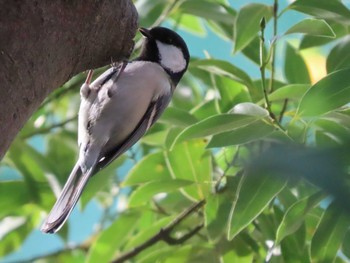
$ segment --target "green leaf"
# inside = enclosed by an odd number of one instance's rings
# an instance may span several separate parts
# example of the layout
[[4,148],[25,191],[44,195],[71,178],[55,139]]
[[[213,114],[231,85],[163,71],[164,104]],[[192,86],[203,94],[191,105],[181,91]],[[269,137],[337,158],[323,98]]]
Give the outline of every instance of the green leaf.
[[341,24],[334,22],[330,20],[328,23],[334,32],[336,36],[336,38],[328,38],[315,36],[309,35],[304,35],[301,41],[299,46],[299,50],[323,45],[342,37],[348,34],[348,29],[346,25]]
[[327,58],[326,64],[327,72],[329,73],[342,69],[350,67],[350,56],[349,52],[350,46],[350,37],[345,37],[347,38],[342,39],[337,45],[333,47],[329,54]]
[[160,147],[164,145],[168,132],[167,130],[162,130],[160,131],[150,133],[152,132],[150,132],[141,138],[141,142],[148,145],[152,146],[156,146]]
[[145,184],[137,188],[131,195],[129,201],[129,205],[130,207],[143,205],[144,204],[150,201],[154,195],[158,194],[159,193],[168,193],[176,190],[183,187],[193,184],[193,182],[191,181],[179,179],[172,179],[170,180],[152,181]]
[[229,78],[216,76],[215,79],[216,88],[219,92],[220,96],[220,98],[218,102],[220,106],[221,112],[228,112],[232,107],[232,105],[235,105],[242,102],[251,101],[250,97],[249,92],[246,87],[242,84]]
[[311,210],[316,206],[325,198],[325,194],[322,192],[317,192],[311,196],[300,200],[296,202],[291,206],[288,209],[284,215],[282,220],[277,230],[276,237],[276,244],[278,244],[287,236],[296,232],[299,228],[304,222],[305,218]]
[[303,97],[300,102],[298,110],[298,114],[302,116],[317,116],[336,109],[344,105],[350,101],[350,83],[349,79],[350,69],[343,69],[330,74],[325,77],[318,82],[309,89]]
[[205,136],[213,135],[238,128],[244,126],[264,117],[259,116],[255,116],[236,114],[221,114],[212,116],[189,127],[183,130],[176,138],[173,143],[173,147],[177,143],[186,140],[194,138],[207,137]]
[[180,5],[179,10],[181,12],[193,15],[204,18],[204,19],[231,24],[234,18],[231,13],[227,11],[227,9],[220,4],[213,2],[205,0],[194,0],[190,1],[185,1]]
[[330,26],[325,20],[321,19],[317,19],[309,18],[310,19],[305,19],[292,26],[291,28],[286,31],[285,35],[296,33],[300,33],[309,35],[325,37],[331,38],[335,38],[336,35]]
[[350,232],[348,229],[347,231],[344,238],[342,245],[342,251],[344,254],[345,255],[349,258],[350,258]]
[[124,248],[122,249],[127,250],[129,250],[141,244],[156,234],[163,228],[167,226],[168,224],[174,220],[175,216],[167,216],[157,220],[153,218],[153,221],[151,225],[146,227],[140,228],[140,232],[139,232],[135,235],[132,236],[127,242]]
[[[249,44],[245,46],[242,50],[242,53],[253,62],[255,63],[255,64],[260,66],[260,39],[257,35],[253,40],[249,42]],[[267,53],[268,53],[266,48],[265,46],[263,47],[265,56],[266,58]],[[270,68],[270,64],[267,64],[266,67],[269,68]]]
[[0,182],[0,200],[4,200],[0,203],[0,218],[6,215],[10,214],[11,211],[16,210],[21,207],[27,203],[31,201],[30,195],[31,197],[30,191],[26,186],[26,184],[22,181],[8,181],[4,182]]
[[98,262],[102,263],[111,261],[113,257],[116,253],[121,247],[123,243],[127,240],[129,236],[133,231],[136,224],[140,217],[139,213],[124,213],[106,229],[102,232],[94,243],[91,247],[87,256],[86,262],[89,263]]
[[297,50],[293,48],[290,44],[286,43],[286,49],[284,67],[284,73],[286,78],[290,84],[305,83],[311,83],[310,78],[307,67],[304,60]]
[[346,232],[348,229],[350,224],[349,217],[346,211],[342,208],[341,208],[335,203],[331,203],[324,213],[321,219],[314,235],[311,242],[311,257],[314,262],[326,263],[331,262],[334,260],[340,247]]
[[171,177],[168,170],[165,162],[164,157],[162,152],[156,152],[151,154],[147,155],[136,164],[131,170],[128,174],[124,181],[123,180],[122,186],[129,186],[144,183],[151,181],[161,180],[166,179],[170,179]]
[[213,194],[208,197],[206,203],[204,212],[206,229],[207,229],[210,240],[214,242],[221,238],[223,233],[227,230],[228,224],[228,220],[230,212],[230,209],[232,205],[228,200],[233,200],[235,196],[234,195],[237,189],[239,177],[227,177],[227,183],[225,187],[226,190],[222,193]]
[[[187,14],[181,14],[180,20],[179,23],[180,28],[186,31],[195,35],[201,36],[205,36],[206,34],[206,30],[202,21],[199,17]],[[179,19],[178,18],[178,13],[175,13],[175,16],[172,17],[174,21],[173,22],[173,23],[177,23]]]
[[[269,96],[270,101],[276,101],[288,99],[289,100],[299,100],[305,93],[310,87],[312,85],[306,84],[291,84],[282,87],[276,90],[272,93]],[[259,104],[264,102],[260,101]]]
[[245,47],[257,36],[260,29],[260,22],[263,16],[267,22],[272,17],[273,11],[272,6],[269,6],[261,4],[253,3],[255,4],[249,4],[241,8],[237,15],[235,25],[234,23],[235,28],[234,33],[235,31],[235,47],[234,51],[237,52],[241,50]]
[[234,199],[230,213],[228,235],[228,239],[231,240],[237,235],[255,219],[269,204],[273,199],[285,186],[285,181],[276,179],[276,176],[272,176],[263,174],[249,174],[242,176],[235,199]]
[[214,59],[207,59],[203,60],[196,60],[190,63],[190,67],[195,67],[220,76],[225,76],[237,81],[238,82],[243,84],[247,86],[248,88],[253,87],[253,84],[251,79],[248,74],[247,74],[242,70],[227,61]]
[[272,125],[268,124],[261,120],[259,120],[245,126],[235,129],[235,130],[214,135],[207,146],[207,148],[223,147],[233,145],[239,145],[243,144],[260,139],[267,136],[272,133],[276,128]]
[[185,195],[187,197],[192,200],[202,200],[210,193],[211,185],[212,166],[210,153],[205,150],[205,143],[201,140],[194,140],[182,143],[175,146],[172,151],[165,153],[168,170],[170,171],[172,178],[193,181],[195,185],[187,187],[181,190]]
[[337,21],[341,23],[348,24],[350,23],[350,12],[340,1],[318,0],[297,0],[290,5],[289,8],[323,19],[328,19]]
[[172,107],[168,107],[162,115],[162,116],[159,121],[160,122],[164,123],[181,127],[185,127],[190,125],[193,124],[198,121],[197,118],[187,111],[177,108]]

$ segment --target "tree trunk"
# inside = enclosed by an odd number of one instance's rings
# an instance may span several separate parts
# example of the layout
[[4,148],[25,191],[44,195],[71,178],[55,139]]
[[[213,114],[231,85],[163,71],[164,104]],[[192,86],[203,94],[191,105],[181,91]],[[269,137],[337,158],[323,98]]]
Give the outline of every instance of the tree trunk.
[[65,0],[52,1],[16,0],[9,1],[0,0],[0,135],[0,161],[16,135],[33,113],[40,105],[50,92],[64,83],[76,74],[82,71],[102,66],[128,57],[133,47],[133,40],[137,27],[137,11],[130,0],[87,0],[83,1]]

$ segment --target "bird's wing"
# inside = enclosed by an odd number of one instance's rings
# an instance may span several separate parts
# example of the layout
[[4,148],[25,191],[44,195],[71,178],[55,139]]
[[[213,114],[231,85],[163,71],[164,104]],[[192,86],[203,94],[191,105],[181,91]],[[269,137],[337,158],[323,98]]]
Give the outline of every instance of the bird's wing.
[[100,162],[98,162],[95,169],[95,173],[102,169],[108,165],[135,144],[147,131],[158,119],[162,113],[169,103],[171,98],[171,94],[166,94],[160,97],[155,100],[151,101],[145,113],[140,121],[136,127],[130,135],[121,143],[111,150],[100,159]]

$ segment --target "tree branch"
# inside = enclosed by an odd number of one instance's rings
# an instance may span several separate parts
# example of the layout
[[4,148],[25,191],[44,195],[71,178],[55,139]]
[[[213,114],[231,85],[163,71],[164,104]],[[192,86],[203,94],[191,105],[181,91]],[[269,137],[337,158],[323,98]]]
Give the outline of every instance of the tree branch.
[[82,71],[99,67],[109,64],[111,60],[119,61],[129,57],[133,46],[133,40],[137,27],[137,12],[131,0],[71,1],[62,0],[54,1],[12,1],[0,0],[0,113],[0,131],[1,135],[0,144],[0,160],[3,156],[10,144],[32,114],[52,91],[63,84],[73,76]]
[[129,259],[134,257],[144,250],[151,246],[160,241],[164,241],[169,245],[176,245],[181,244],[186,241],[197,233],[203,226],[203,224],[198,225],[192,230],[188,233],[179,238],[175,238],[171,237],[171,233],[176,226],[180,224],[183,220],[205,204],[205,200],[203,200],[193,205],[184,211],[164,228],[160,229],[160,231],[140,245],[127,252],[116,259],[111,263],[121,263]]

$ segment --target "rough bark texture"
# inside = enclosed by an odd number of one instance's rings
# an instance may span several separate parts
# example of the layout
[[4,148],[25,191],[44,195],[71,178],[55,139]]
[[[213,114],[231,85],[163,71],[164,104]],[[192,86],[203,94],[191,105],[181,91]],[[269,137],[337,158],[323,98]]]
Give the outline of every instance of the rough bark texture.
[[112,60],[117,61],[128,57],[133,47],[133,38],[137,29],[137,13],[131,0],[88,0],[82,1],[66,0],[50,1],[14,0],[10,1],[0,0],[0,159],[2,158],[12,141],[28,119],[39,106],[48,94],[79,72],[109,64]]

